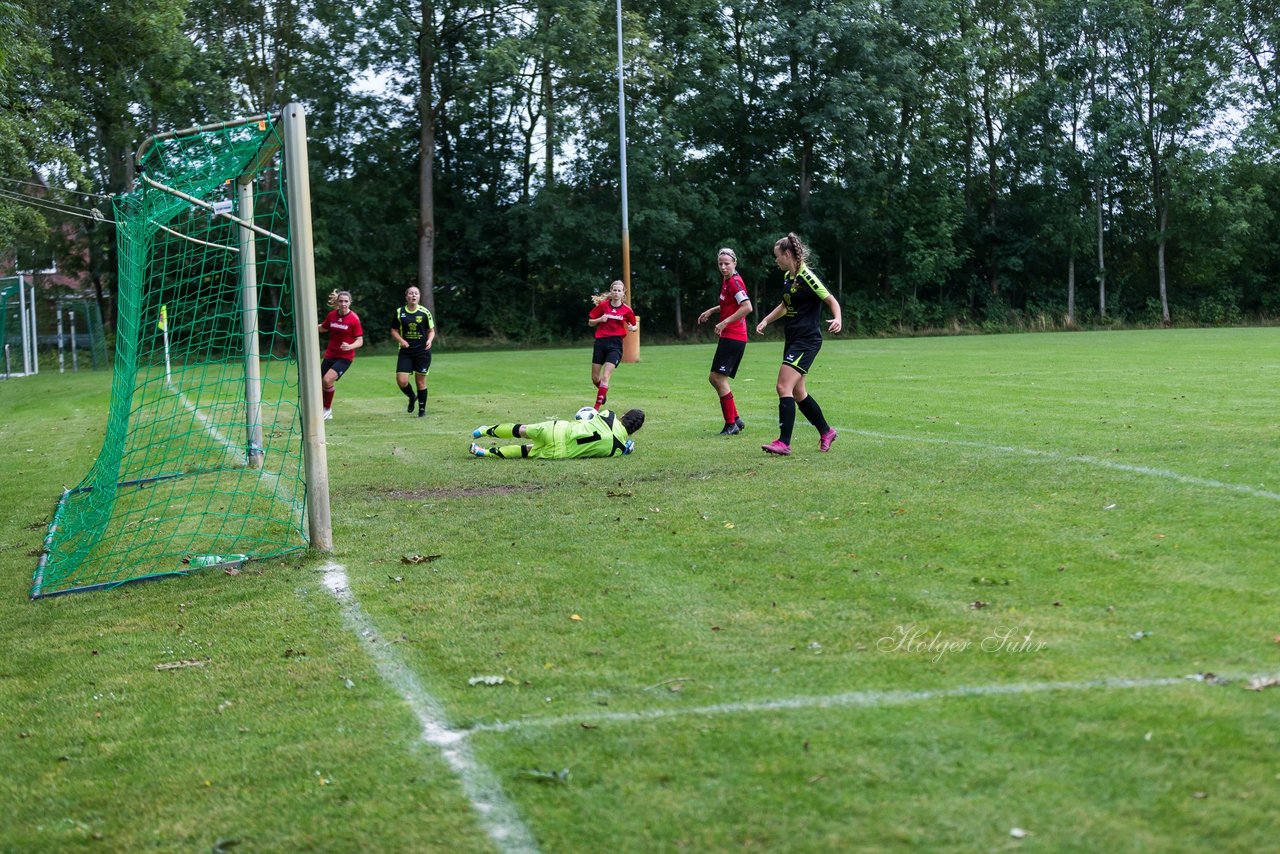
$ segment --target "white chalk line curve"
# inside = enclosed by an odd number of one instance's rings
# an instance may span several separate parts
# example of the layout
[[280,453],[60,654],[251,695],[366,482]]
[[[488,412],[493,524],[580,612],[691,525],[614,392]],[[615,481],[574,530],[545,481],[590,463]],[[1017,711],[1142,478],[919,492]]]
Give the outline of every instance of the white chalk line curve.
[[[1071,682],[1003,683],[929,690],[856,691],[836,694],[794,697],[760,701],[744,701],[700,706],[612,712],[587,710],[579,714],[520,719],[478,724],[460,732],[463,736],[592,723],[634,723],[695,716],[707,717],[824,708],[876,708],[942,699],[1100,690],[1159,688],[1182,684],[1209,683],[1208,679],[1199,674],[1181,677],[1121,678],[1104,678]],[[1241,677],[1247,680],[1280,678],[1275,674]]]
[[437,749],[460,782],[464,793],[486,833],[502,852],[537,852],[537,845],[515,806],[506,796],[496,776],[476,758],[466,740],[466,732],[451,727],[441,703],[423,688],[416,675],[403,662],[389,643],[383,640],[351,591],[344,566],[332,562],[321,567],[324,585],[339,603],[345,621],[368,652],[380,677],[397,691],[419,720],[423,741]]
[[[491,838],[505,851],[537,851],[533,838],[491,773],[473,757],[465,742],[473,735],[599,722],[640,722],[690,716],[717,716],[815,708],[871,708],[958,697],[1025,695],[1050,692],[1158,688],[1198,681],[1200,677],[1113,678],[1068,682],[995,684],[920,691],[862,691],[820,696],[783,698],[764,701],[745,701],[680,709],[654,709],[625,712],[588,711],[582,714],[481,723],[466,729],[451,728],[440,704],[420,686],[416,677],[378,636],[349,589],[344,568],[331,563],[325,567],[325,585],[343,606],[344,619],[366,644],[381,676],[400,692],[422,723],[424,741],[437,747],[455,773]],[[905,435],[840,427],[840,432],[885,440],[947,445],[1093,466],[1280,502],[1280,494],[1251,486],[1188,475],[1179,472],[1107,460],[1094,457],[941,437]],[[1280,675],[1265,675],[1245,678],[1277,679]]]
[[1190,486],[1196,486],[1234,492],[1253,497],[1280,502],[1280,493],[1250,486],[1183,474],[1175,471],[1113,461],[1095,457],[974,441],[932,436],[917,436],[849,428],[839,428],[839,432],[886,440],[957,446],[1063,462],[1071,462],[1173,481]]
[[[238,466],[248,466],[247,455],[221,432],[208,416],[203,412],[183,393],[179,391],[170,384],[180,400],[192,415],[199,420],[208,434],[223,446],[225,451],[233,458]],[[274,498],[291,509],[294,526],[301,527],[303,517],[304,507],[302,503],[280,491],[282,486],[278,475],[261,468],[258,472],[259,479],[268,483]]]

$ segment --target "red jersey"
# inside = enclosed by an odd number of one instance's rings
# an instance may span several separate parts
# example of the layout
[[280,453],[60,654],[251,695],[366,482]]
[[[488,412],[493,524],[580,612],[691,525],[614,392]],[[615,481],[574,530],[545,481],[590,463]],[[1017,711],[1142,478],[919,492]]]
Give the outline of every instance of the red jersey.
[[589,312],[589,319],[599,318],[608,313],[622,316],[623,320],[607,320],[595,327],[595,338],[625,336],[628,328],[623,324],[636,325],[636,317],[631,308],[624,304],[617,306],[612,306],[609,300],[603,300]]
[[[735,273],[727,279],[723,279],[719,297],[720,318],[721,322],[738,310],[742,303],[749,300],[744,281],[739,274]],[[745,316],[724,327],[720,337],[733,340],[748,341],[748,336]]]
[[361,322],[354,311],[349,311],[344,315],[338,316],[337,308],[330,311],[320,326],[321,331],[329,332],[328,342],[322,358],[328,359],[332,358],[337,359],[353,360],[356,351],[340,349],[343,343],[352,344],[363,335]]

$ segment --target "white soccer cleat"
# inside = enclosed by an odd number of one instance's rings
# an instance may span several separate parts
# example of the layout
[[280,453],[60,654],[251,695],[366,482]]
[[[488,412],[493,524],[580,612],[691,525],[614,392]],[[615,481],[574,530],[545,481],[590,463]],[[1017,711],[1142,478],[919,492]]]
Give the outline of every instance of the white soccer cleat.
[[471,443],[469,450],[471,454],[477,457],[483,457],[487,455],[487,451],[475,443]]
[[327,420],[332,420],[333,416],[332,409],[330,408],[324,408],[322,416],[322,420],[329,421]]

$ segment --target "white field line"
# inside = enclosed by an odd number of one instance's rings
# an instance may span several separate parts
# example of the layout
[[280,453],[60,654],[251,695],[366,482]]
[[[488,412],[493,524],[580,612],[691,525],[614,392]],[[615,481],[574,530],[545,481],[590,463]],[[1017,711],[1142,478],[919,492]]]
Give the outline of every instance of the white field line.
[[[749,701],[684,709],[659,709],[630,712],[588,712],[580,715],[529,719],[478,725],[468,730],[467,735],[483,732],[501,732],[536,727],[550,727],[587,722],[635,722],[681,716],[709,716],[810,708],[877,707],[953,697],[1030,694],[1043,692],[1151,688],[1175,685],[1196,677],[1164,677],[1143,679],[1104,679],[1079,682],[1058,682],[975,686],[929,691],[854,692],[826,696],[789,698],[767,701]],[[840,432],[887,440],[959,446],[1062,462],[1071,462],[1170,480],[1187,485],[1235,492],[1257,498],[1280,501],[1280,494],[1245,485],[1186,475],[1173,471],[1111,461],[1099,458],[965,440],[892,434],[875,431],[840,428]]]
[[1169,480],[1191,486],[1197,486],[1233,492],[1274,501],[1280,501],[1280,493],[1244,485],[1187,475],[1174,471],[1124,463],[1093,457],[986,443],[968,440],[950,439],[942,437],[902,435],[866,430],[840,428],[840,432],[887,440],[959,446],[1061,462],[1071,462]]
[[[185,394],[175,390],[179,399],[188,410],[200,421],[206,432],[223,446],[227,453],[231,455],[239,466],[246,466],[248,462],[245,453],[236,445],[226,438],[212,421],[191,402]],[[302,503],[282,493],[278,475],[264,469],[258,469],[259,479],[267,483],[271,490],[273,497],[290,508],[295,526],[300,528],[304,510]]]
[[442,704],[424,689],[413,672],[405,666],[390,644],[383,640],[351,591],[345,570],[341,565],[330,563],[321,568],[324,573],[324,584],[341,605],[344,620],[364,645],[381,677],[398,692],[417,717],[422,727],[422,740],[438,750],[458,778],[465,794],[488,835],[500,850],[506,852],[537,852],[537,845],[514,805],[507,799],[497,778],[475,758],[466,740],[466,732],[450,727]]
[[[746,701],[694,707],[652,709],[623,712],[584,711],[580,714],[502,721],[477,725],[460,734],[467,736],[490,732],[502,732],[593,723],[654,721],[679,717],[708,717],[804,709],[841,708],[877,708],[951,698],[1035,694],[1051,692],[1079,692],[1095,690],[1145,689],[1206,682],[1202,676],[1147,678],[1109,678],[1072,682],[1013,683],[957,687],[946,689],[911,691],[904,690],[851,692],[832,695],[784,698],[760,701]],[[1275,676],[1249,676],[1249,680],[1279,678]]]
[[[471,735],[604,722],[641,722],[693,716],[705,717],[817,708],[875,708],[959,697],[978,697],[1100,690],[1148,689],[1205,681],[1199,676],[1140,678],[1106,678],[1087,681],[997,684],[915,691],[862,691],[828,695],[739,702],[684,708],[651,709],[626,712],[586,711],[580,714],[492,722],[463,730],[450,728],[439,703],[422,689],[412,672],[406,669],[387,644],[381,642],[350,593],[342,567],[332,564],[325,567],[325,584],[344,606],[344,615],[353,630],[366,642],[382,677],[398,689],[422,722],[425,740],[439,749],[463,782],[464,788],[494,841],[505,850],[536,850],[536,846],[491,774],[472,757],[465,744]],[[1248,486],[1090,457],[965,440],[903,435],[842,428],[841,432],[888,440],[952,445],[1058,461],[1072,462],[1170,480],[1185,484],[1235,492],[1269,500],[1280,500],[1280,494]],[[1278,679],[1279,674],[1245,677],[1249,679]]]
[[243,452],[226,437],[221,432],[203,412],[182,392],[176,392],[179,399],[189,412],[199,420],[207,433],[222,445],[228,454],[234,458],[238,465],[247,465],[247,460]]

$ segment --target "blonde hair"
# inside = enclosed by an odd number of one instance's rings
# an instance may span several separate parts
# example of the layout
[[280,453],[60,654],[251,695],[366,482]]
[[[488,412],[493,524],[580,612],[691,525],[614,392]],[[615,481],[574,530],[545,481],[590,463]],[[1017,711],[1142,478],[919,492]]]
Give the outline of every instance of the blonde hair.
[[345,291],[333,290],[328,298],[328,305],[332,308],[336,308],[338,300],[341,296],[346,296],[350,301],[353,297],[349,291]]
[[717,254],[717,258],[721,256],[727,256],[731,258],[736,265],[738,260],[735,251],[728,247],[722,247]]
[[[611,299],[611,294],[609,291],[602,294],[593,294],[590,298],[594,306],[604,302]],[[610,284],[610,291],[616,285],[623,286],[625,291],[625,284],[620,280],[616,280]]]

